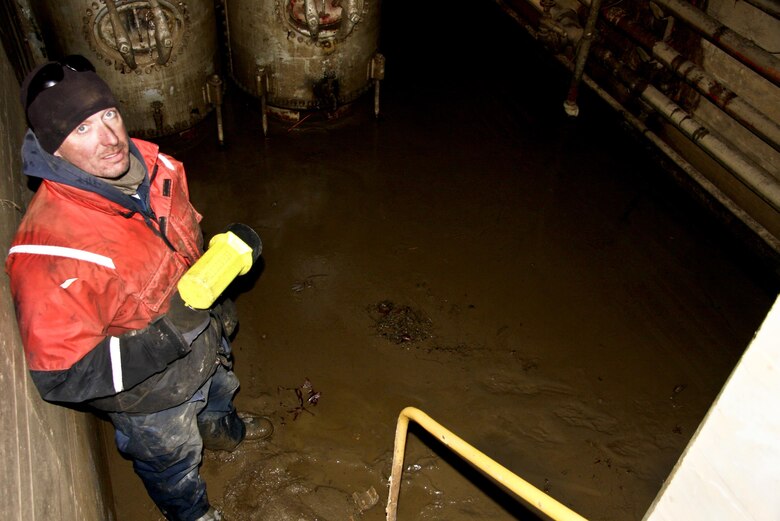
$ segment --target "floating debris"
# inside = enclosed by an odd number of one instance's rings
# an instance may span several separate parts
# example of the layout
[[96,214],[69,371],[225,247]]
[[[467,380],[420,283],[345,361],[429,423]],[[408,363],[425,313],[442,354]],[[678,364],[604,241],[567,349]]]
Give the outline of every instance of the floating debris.
[[432,321],[422,312],[407,305],[399,306],[388,300],[383,300],[376,304],[368,307],[375,320],[375,329],[379,335],[397,344],[419,342],[431,338]]
[[379,496],[373,485],[363,493],[353,492],[353,499],[360,512],[364,512],[375,506],[379,500]]
[[314,415],[306,406],[307,405],[316,406],[318,403],[321,396],[321,392],[315,391],[311,382],[307,377],[301,386],[293,388],[278,386],[277,391],[285,390],[294,392],[297,399],[298,404],[287,412],[293,415],[293,422],[304,412]]
[[327,274],[314,274],[306,277],[302,280],[295,281],[291,286],[292,293],[300,293],[307,289],[311,289],[315,288],[314,279],[321,277],[327,277]]

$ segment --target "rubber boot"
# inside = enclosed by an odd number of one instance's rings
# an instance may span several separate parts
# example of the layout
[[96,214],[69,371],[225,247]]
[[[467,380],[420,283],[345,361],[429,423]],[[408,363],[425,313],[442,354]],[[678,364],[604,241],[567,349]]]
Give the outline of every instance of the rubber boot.
[[274,429],[273,424],[269,418],[262,416],[257,416],[246,413],[239,413],[239,416],[245,425],[245,440],[252,441],[267,439],[273,434]]
[[233,451],[244,440],[246,433],[246,428],[244,423],[239,417],[234,409],[232,412],[214,421],[199,422],[198,426],[203,442],[204,448],[211,450]]
[[199,423],[198,427],[203,441],[204,448],[212,450],[234,451],[244,439],[251,441],[266,439],[273,433],[273,425],[269,418],[245,414],[240,416],[235,410],[216,421]]

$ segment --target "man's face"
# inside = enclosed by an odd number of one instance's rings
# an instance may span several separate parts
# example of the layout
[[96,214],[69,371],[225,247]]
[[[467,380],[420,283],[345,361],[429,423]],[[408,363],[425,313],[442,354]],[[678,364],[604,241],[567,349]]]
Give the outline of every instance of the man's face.
[[129,170],[129,139],[122,118],[116,108],[109,108],[98,112],[89,117],[73,130],[64,141],[54,155],[62,158],[89,174],[101,178],[113,179],[119,177]]

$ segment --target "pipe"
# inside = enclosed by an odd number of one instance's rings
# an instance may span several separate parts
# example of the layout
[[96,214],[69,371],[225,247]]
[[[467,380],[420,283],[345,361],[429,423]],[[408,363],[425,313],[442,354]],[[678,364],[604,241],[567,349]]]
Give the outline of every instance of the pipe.
[[[538,34],[529,21],[525,18],[519,15],[515,7],[509,5],[503,0],[496,0],[496,4],[509,16],[514,19],[517,24],[521,26],[524,30],[536,40],[539,40]],[[535,19],[538,25],[538,14],[535,10],[531,13],[526,7],[525,11],[529,11],[525,13],[528,18],[532,18],[535,16],[534,21]],[[529,5],[526,1],[521,1],[521,7],[525,7]]]
[[406,440],[409,420],[413,420],[433,435],[441,442],[474,466],[523,499],[529,504],[556,521],[587,521],[583,517],[519,477],[478,450],[438,423],[421,410],[413,407],[406,407],[400,414],[397,422],[388,503],[386,509],[386,521],[396,521]]
[[731,144],[710,131],[681,108],[650,84],[642,94],[642,98],[686,135],[696,144],[722,165],[738,177],[745,185],[777,211],[780,211],[780,183],[768,172],[750,160]]
[[[724,193],[696,168],[644,124],[642,120],[632,114],[612,96],[603,89],[586,74],[583,79],[584,83],[609,105],[643,136],[656,146],[658,150],[674,163],[685,174],[697,184],[700,188],[741,222],[758,237],[776,254],[780,254],[780,241],[750,215],[737,205]],[[571,69],[571,64],[562,61],[566,59],[561,57],[561,63]]]
[[105,0],[105,2],[112,28],[118,51],[127,65],[133,70],[137,68],[137,64],[134,57],[134,51],[128,35],[120,16],[114,0]]
[[616,59],[611,51],[595,47],[594,52],[618,78],[629,86],[632,92],[647,103],[687,136],[694,143],[738,178],[752,191],[776,210],[780,212],[780,182],[765,170],[751,161],[729,143],[710,131],[654,87],[635,75]]
[[268,87],[268,75],[265,67],[258,67],[256,76],[257,92],[260,97],[261,105],[261,119],[263,134],[266,138],[268,134],[267,99]]
[[780,2],[777,0],[744,0],[750,4],[769,15],[777,19],[780,19]]
[[219,145],[224,145],[224,131],[222,114],[223,94],[223,83],[219,75],[214,74],[208,78],[206,86],[206,93],[207,101],[215,107],[216,115]]
[[168,61],[172,51],[173,41],[164,13],[159,4],[158,0],[149,0],[151,10],[153,15],[155,28],[154,33],[155,42],[158,54],[157,63],[164,66]]
[[[222,20],[224,29],[224,42],[230,42],[230,32],[229,11],[225,0],[218,0],[215,4],[215,9],[220,9],[223,16]],[[229,44],[224,46],[225,52],[227,56],[228,71],[230,76],[233,76],[234,72],[234,68],[231,49]]]
[[308,29],[312,38],[317,39],[319,32],[319,24],[320,16],[316,4],[316,0],[304,0],[304,13]]
[[341,25],[339,29],[339,39],[345,39],[349,36],[355,25],[361,20],[361,14],[357,4],[357,0],[346,0],[342,5]]
[[372,58],[370,65],[370,78],[374,80],[374,114],[375,118],[379,118],[380,108],[380,82],[385,79],[385,57],[380,53],[376,53]]
[[780,125],[768,117],[711,76],[708,72],[686,58],[665,42],[659,41],[649,32],[631,20],[627,12],[619,7],[611,7],[603,10],[603,18],[620,29],[652,52],[653,56],[693,86],[702,94],[758,137],[780,152]]
[[374,85],[374,101],[373,105],[374,109],[373,108],[374,117],[378,119],[380,112],[380,80],[375,80]]
[[575,62],[574,72],[568,93],[567,98],[564,103],[564,109],[569,116],[576,117],[579,112],[579,107],[577,106],[578,90],[588,57],[590,51],[590,47],[594,37],[594,32],[600,9],[601,4],[601,0],[592,0],[592,2],[582,37],[579,41]]
[[765,50],[754,43],[688,3],[681,0],[654,0],[658,5],[663,6],[699,32],[709,40],[714,42],[726,52],[775,84],[780,86],[780,59]]
[[[583,29],[578,24],[576,11],[572,8],[559,6],[556,2],[548,3],[543,0],[519,0],[515,2],[511,2],[511,6],[501,0],[496,0],[497,4],[506,12],[519,21],[517,11],[521,12],[530,22],[538,27],[538,31],[531,29],[535,35],[535,39],[547,45],[557,52],[565,45],[571,42],[578,42],[582,37]],[[525,22],[520,22],[527,30],[531,27]]]

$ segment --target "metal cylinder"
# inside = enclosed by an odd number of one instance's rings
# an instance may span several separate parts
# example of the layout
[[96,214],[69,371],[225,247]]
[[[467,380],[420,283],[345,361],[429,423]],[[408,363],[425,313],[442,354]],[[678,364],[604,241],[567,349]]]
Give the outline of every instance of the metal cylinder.
[[169,1],[165,0],[47,0],[37,2],[35,15],[44,30],[49,55],[56,59],[59,55],[82,54],[93,62],[99,74],[111,88],[119,102],[122,115],[129,132],[133,136],[149,138],[175,134],[193,126],[205,117],[212,108],[203,95],[204,84],[216,71],[217,57],[215,9],[213,0]]
[[[254,96],[266,96],[270,111],[294,120],[299,110],[324,110],[330,112],[350,103],[371,87],[370,66],[378,47],[380,6],[379,0],[227,0],[227,15],[231,54],[231,73],[238,86]],[[258,70],[263,70],[267,76],[266,92],[262,92],[257,79]]]

